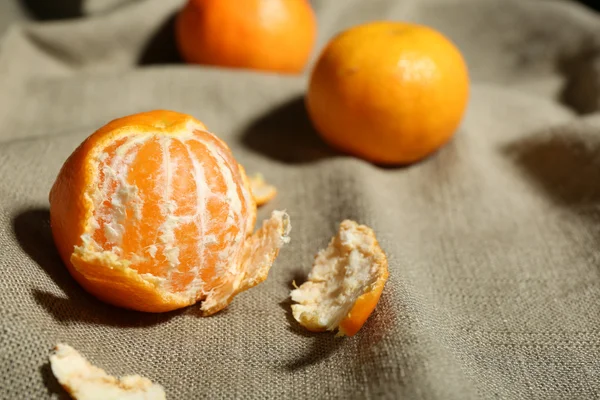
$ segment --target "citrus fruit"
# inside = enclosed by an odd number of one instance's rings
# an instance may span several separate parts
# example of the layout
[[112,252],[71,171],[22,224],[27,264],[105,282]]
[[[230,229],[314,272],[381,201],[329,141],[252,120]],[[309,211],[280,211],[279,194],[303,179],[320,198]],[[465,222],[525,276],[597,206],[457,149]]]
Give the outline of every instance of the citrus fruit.
[[339,232],[330,242],[328,247],[318,253],[307,281],[291,292],[291,299],[297,303],[292,305],[292,312],[295,319],[310,331],[331,331],[338,329],[338,335],[353,336],[359,331],[374,310],[379,300],[388,277],[388,264],[385,254],[379,245],[372,229],[364,225],[360,225],[353,221],[345,220],[340,225]]
[[140,311],[161,312],[176,309],[202,301],[202,310],[207,316],[226,307],[234,295],[264,280],[281,246],[288,240],[289,219],[284,212],[275,212],[259,231],[252,234],[256,217],[256,206],[243,168],[237,163],[227,145],[193,117],[171,111],[158,110],[129,116],[112,121],[88,137],[70,156],[61,169],[50,193],[50,220],[54,239],[61,256],[74,278],[90,293],[111,304]]
[[316,37],[316,18],[308,0],[189,0],[176,19],[176,40],[183,59],[189,63],[252,69],[286,73],[298,73],[303,70],[310,56]]
[[353,27],[333,38],[324,49],[312,72],[306,99],[308,113],[316,129],[327,143],[342,151],[378,164],[407,164],[423,159],[438,149],[450,139],[461,122],[468,101],[469,83],[467,67],[459,50],[443,35],[428,27],[414,24],[395,22],[373,22]]

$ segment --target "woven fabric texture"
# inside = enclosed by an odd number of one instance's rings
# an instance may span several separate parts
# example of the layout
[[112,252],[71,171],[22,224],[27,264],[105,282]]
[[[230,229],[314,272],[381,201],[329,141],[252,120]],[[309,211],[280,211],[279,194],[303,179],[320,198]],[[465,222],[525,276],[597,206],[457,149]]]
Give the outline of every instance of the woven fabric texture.
[[[600,397],[600,113],[600,15],[571,1],[505,0],[313,0],[320,23],[316,54],[335,33],[354,24],[375,19],[396,19],[432,25],[455,41],[467,59],[473,84],[468,111],[455,139],[432,158],[407,168],[381,168],[328,150],[310,126],[302,101],[309,75],[283,76],[248,71],[186,66],[180,63],[173,42],[173,16],[183,2],[167,0],[78,1],[73,19],[15,24],[4,31],[0,52],[0,398],[65,398],[46,361],[55,342],[66,342],[112,374],[139,373],[164,386],[170,399],[222,398],[273,399],[298,398],[500,399],[584,399]],[[250,172],[262,172],[280,190],[277,199],[260,211],[259,220],[275,209],[287,209],[292,219],[292,242],[282,250],[265,283],[237,297],[228,309],[208,319],[200,317],[195,307],[160,315],[126,311],[106,305],[86,293],[72,279],[58,257],[49,228],[48,192],[63,161],[85,137],[113,118],[158,107],[192,114],[227,141],[238,160]],[[345,217],[372,226],[389,258],[390,276],[377,310],[354,338],[305,332],[291,317],[289,295],[292,280],[303,281],[318,250],[325,246]]]

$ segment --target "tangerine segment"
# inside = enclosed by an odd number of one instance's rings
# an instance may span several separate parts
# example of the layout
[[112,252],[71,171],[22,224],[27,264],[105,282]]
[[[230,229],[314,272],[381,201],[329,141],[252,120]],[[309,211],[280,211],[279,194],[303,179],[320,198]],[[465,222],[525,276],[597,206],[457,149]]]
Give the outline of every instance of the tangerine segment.
[[353,336],[358,332],[376,307],[388,277],[388,265],[386,256],[377,241],[373,230],[368,227],[346,219],[341,223],[338,234],[331,240],[328,247],[318,253],[307,281],[291,292],[291,299],[298,304],[292,305],[293,316],[302,325],[309,330],[317,332],[338,330],[339,335]]
[[[190,116],[169,111],[152,111],[115,120],[91,135],[68,159],[59,174],[50,194],[50,209],[53,235],[61,256],[74,278],[88,291],[108,303],[141,311],[162,312],[186,306],[211,296],[211,302],[227,305],[242,284],[238,280],[246,269],[247,246],[256,218],[256,205],[244,170],[235,160],[226,144],[207,130],[203,124]],[[211,313],[218,311],[220,307],[210,306]]]
[[261,206],[269,202],[276,196],[277,192],[276,188],[266,182],[262,174],[256,174],[249,178],[249,180],[252,194],[257,205],[257,206]]
[[165,400],[166,396],[162,386],[152,383],[149,379],[136,375],[117,378],[109,375],[103,370],[92,365],[73,348],[65,344],[57,344],[50,358],[50,363],[53,374],[64,389],[76,400],[94,400],[98,399],[113,400],[129,399],[150,400]]

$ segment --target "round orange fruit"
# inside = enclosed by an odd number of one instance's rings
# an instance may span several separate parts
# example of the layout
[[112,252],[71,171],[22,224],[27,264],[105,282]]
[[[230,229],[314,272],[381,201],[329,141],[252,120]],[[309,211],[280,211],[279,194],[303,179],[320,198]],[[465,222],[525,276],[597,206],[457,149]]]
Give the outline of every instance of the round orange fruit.
[[469,82],[467,67],[459,50],[440,33],[426,26],[396,22],[373,22],[351,28],[332,39],[320,56],[312,72],[306,99],[308,113],[316,128],[326,142],[337,149],[378,164],[405,164],[419,161],[437,150],[451,138],[461,122],[468,100]]
[[193,117],[175,112],[158,110],[129,116],[112,121],[88,137],[65,162],[50,192],[50,216],[53,236],[61,257],[72,275],[85,289],[102,300],[115,305],[140,311],[161,312],[180,308],[201,301],[204,314],[212,314],[227,306],[235,294],[264,280],[279,249],[287,240],[289,220],[285,213],[275,212],[259,231],[252,235],[256,217],[256,206],[243,168],[237,163],[227,145]]
[[298,73],[303,70],[310,56],[316,37],[316,18],[308,0],[190,0],[178,15],[176,22],[176,38],[181,55],[186,62],[228,67],[253,69],[285,73]]

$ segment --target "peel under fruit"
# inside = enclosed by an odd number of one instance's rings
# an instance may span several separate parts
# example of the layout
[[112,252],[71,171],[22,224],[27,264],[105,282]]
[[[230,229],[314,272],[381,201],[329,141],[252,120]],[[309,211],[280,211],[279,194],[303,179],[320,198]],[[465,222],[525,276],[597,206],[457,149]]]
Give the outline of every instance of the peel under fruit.
[[349,220],[341,222],[338,234],[332,238],[327,248],[318,252],[307,281],[290,292],[292,300],[297,303],[292,305],[293,317],[308,330],[317,332],[338,330],[339,335],[353,336],[358,332],[376,307],[388,277],[388,265],[386,256],[379,245],[372,229]]

